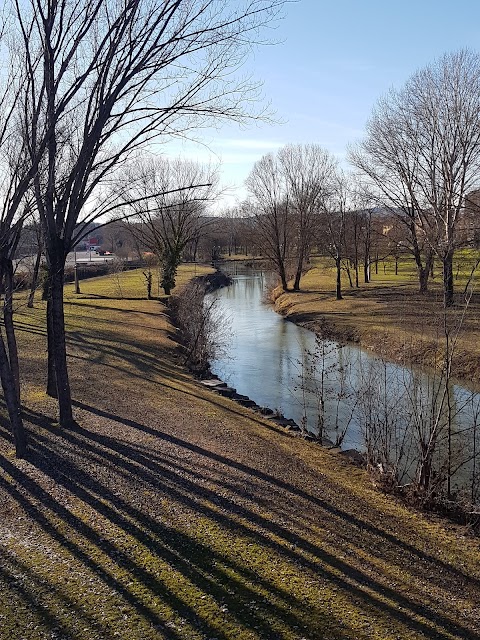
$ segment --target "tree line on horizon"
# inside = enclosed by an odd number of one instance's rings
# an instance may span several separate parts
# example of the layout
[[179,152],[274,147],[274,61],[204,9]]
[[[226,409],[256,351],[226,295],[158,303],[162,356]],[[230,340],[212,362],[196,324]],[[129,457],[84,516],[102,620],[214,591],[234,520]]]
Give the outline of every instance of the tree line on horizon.
[[454,302],[453,258],[456,248],[465,246],[466,234],[472,247],[480,246],[480,56],[474,52],[462,50],[443,57],[416,73],[399,89],[393,89],[378,101],[367,124],[365,138],[349,148],[348,158],[352,171],[343,170],[332,154],[317,144],[287,145],[274,154],[267,154],[255,164],[246,182],[250,197],[247,205],[256,220],[263,247],[275,266],[284,289],[288,287],[285,275],[286,258],[297,257],[293,288],[298,291],[303,264],[310,244],[328,239],[326,246],[337,266],[337,296],[340,297],[340,269],[342,261],[349,254],[347,236],[367,227],[365,218],[382,211],[390,215],[393,233],[413,257],[417,271],[420,291],[426,292],[434,260],[442,265],[444,307],[451,307]]
[[[221,225],[210,217],[205,207],[189,216],[189,233],[185,233],[181,251],[197,257],[189,248],[211,244],[211,256],[216,258],[227,234],[238,235],[240,228],[246,245],[254,247],[269,260],[285,291],[291,279],[293,290],[299,290],[301,278],[312,248],[334,259],[337,276],[336,297],[341,299],[341,271],[358,286],[360,270],[365,282],[369,281],[371,263],[378,264],[378,255],[393,256],[397,263],[400,254],[408,253],[414,261],[420,292],[425,293],[436,262],[441,265],[445,309],[454,304],[454,280],[453,257],[457,247],[480,247],[479,207],[480,203],[480,57],[476,53],[464,50],[445,56],[413,75],[401,89],[391,91],[379,100],[367,125],[367,137],[349,148],[348,157],[352,170],[346,171],[329,151],[317,144],[288,144],[274,153],[267,154],[255,163],[246,182],[249,196],[246,201],[220,214]],[[169,243],[165,235],[160,243],[153,238],[164,224],[164,213],[144,220],[143,242],[161,258],[162,250]],[[182,224],[179,216],[169,232],[173,238]],[[219,234],[215,229],[223,224],[225,228]],[[479,265],[475,262],[471,276]]]

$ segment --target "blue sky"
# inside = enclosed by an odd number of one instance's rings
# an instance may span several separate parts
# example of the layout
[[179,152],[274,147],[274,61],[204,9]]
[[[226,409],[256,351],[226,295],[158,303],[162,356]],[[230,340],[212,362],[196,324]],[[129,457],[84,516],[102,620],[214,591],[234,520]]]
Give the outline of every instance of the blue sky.
[[365,124],[377,99],[392,86],[399,87],[418,69],[433,61],[444,53],[466,47],[480,52],[480,1],[460,0],[456,2],[441,0],[404,0],[400,2],[372,0],[300,0],[286,5],[283,18],[269,34],[278,44],[260,47],[245,65],[245,71],[262,81],[265,101],[269,101],[281,124],[258,124],[242,129],[233,125],[201,134],[208,148],[177,145],[170,150],[205,162],[213,153],[213,161],[222,160],[221,175],[222,183],[231,187],[221,206],[231,204],[247,195],[242,184],[256,160],[286,143],[313,142],[320,144],[342,160],[348,144],[362,137]]

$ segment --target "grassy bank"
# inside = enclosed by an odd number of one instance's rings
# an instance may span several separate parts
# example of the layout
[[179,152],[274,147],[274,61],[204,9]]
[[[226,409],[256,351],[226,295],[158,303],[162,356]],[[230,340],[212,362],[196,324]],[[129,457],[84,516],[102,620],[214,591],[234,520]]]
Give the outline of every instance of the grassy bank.
[[343,273],[343,300],[338,301],[335,297],[335,272],[331,261],[324,259],[316,259],[302,280],[300,292],[277,293],[275,304],[278,311],[290,319],[327,337],[341,340],[358,342],[367,349],[403,363],[415,363],[431,367],[441,366],[443,362],[445,338],[445,325],[449,328],[451,340],[455,335],[454,376],[480,383],[480,291],[474,291],[466,310],[462,293],[474,257],[466,253],[458,255],[454,267],[456,275],[457,305],[445,315],[442,301],[441,274],[437,271],[435,279],[430,282],[428,294],[423,295],[418,292],[415,270],[411,261],[401,260],[397,276],[394,263],[390,260],[379,264],[377,275],[372,267],[372,281],[357,288],[350,288],[347,276]]
[[[77,426],[67,431],[57,427],[54,402],[44,394],[45,366],[44,302],[29,311],[19,300],[17,318],[24,375],[22,386],[26,421],[30,436],[29,460],[15,461],[3,411],[0,432],[1,555],[0,560],[0,640],[74,639],[271,640],[415,639],[480,638],[480,580],[479,541],[465,537],[465,532],[414,513],[373,489],[365,472],[337,455],[289,434],[260,416],[204,389],[179,366],[173,331],[160,300],[145,300],[141,271],[82,282],[82,295],[75,296],[71,284],[65,288],[68,343]],[[196,273],[184,269],[183,280]]]

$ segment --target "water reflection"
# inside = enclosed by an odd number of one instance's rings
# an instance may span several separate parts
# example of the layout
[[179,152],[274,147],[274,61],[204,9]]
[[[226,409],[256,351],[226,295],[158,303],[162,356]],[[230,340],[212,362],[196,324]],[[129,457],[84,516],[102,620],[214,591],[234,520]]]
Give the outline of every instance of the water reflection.
[[[313,333],[285,320],[263,302],[266,280],[265,274],[235,266],[233,285],[216,293],[220,308],[232,322],[232,335],[227,357],[220,357],[212,363],[212,370],[240,393],[248,396],[260,405],[276,409],[314,432],[321,429],[325,436],[347,449],[365,450],[375,445],[384,464],[400,466],[399,477],[408,480],[418,469],[418,453],[437,427],[443,439],[438,444],[433,473],[439,476],[455,472],[455,483],[471,483],[471,495],[478,493],[476,468],[480,466],[475,458],[480,448],[478,429],[474,432],[471,427],[480,424],[480,394],[453,383],[446,389],[440,378],[378,359],[352,345],[341,346],[329,341],[318,341]],[[446,438],[445,425],[449,419],[452,426]],[[446,470],[446,446],[450,452],[448,466]]]

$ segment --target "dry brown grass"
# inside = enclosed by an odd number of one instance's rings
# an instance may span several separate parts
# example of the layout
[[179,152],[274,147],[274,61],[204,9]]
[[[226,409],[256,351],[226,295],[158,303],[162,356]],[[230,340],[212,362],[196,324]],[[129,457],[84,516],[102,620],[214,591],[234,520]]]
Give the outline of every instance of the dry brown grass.
[[480,638],[480,573],[478,540],[467,538],[465,532],[414,513],[374,489],[365,473],[333,453],[288,434],[262,417],[204,389],[176,363],[176,344],[161,302],[101,297],[111,284],[106,280],[87,283],[80,298],[67,293],[68,344],[77,427],[65,431],[56,426],[54,402],[43,393],[45,366],[44,304],[31,311],[21,307],[17,315],[21,337],[25,415],[30,437],[30,453],[27,461],[15,461],[3,414],[0,426],[0,504],[1,508],[0,589],[0,640],[91,639],[159,640],[301,640],[391,640]]
[[326,336],[343,340],[354,340],[366,348],[401,362],[434,366],[442,364],[445,320],[452,336],[458,336],[454,362],[454,375],[475,382],[480,381],[480,293],[474,293],[470,300],[466,311],[462,295],[458,293],[456,306],[445,315],[443,310],[442,295],[438,278],[432,283],[428,294],[422,295],[418,292],[416,283],[411,273],[403,274],[397,277],[390,274],[373,275],[371,283],[361,285],[359,289],[349,288],[345,277],[343,293],[344,299],[339,301],[335,299],[334,271],[328,261],[322,261],[318,266],[310,270],[302,279],[302,292],[277,293],[275,304],[278,311],[293,321]]

